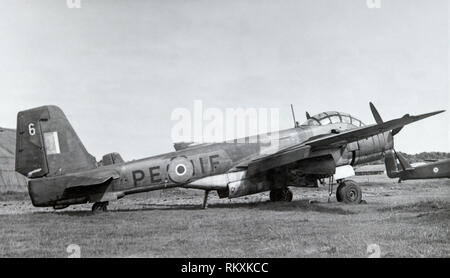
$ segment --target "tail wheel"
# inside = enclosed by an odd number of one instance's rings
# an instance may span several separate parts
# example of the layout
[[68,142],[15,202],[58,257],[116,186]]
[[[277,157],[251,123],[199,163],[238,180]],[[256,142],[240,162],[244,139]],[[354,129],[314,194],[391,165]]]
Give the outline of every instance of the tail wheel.
[[107,207],[109,203],[110,202],[97,202],[93,204],[92,208],[92,212],[103,212],[107,211]]
[[361,202],[362,198],[362,193],[361,189],[357,184],[356,182],[349,180],[342,182],[339,186],[336,193],[336,197],[338,202],[343,202],[347,204],[358,204]]

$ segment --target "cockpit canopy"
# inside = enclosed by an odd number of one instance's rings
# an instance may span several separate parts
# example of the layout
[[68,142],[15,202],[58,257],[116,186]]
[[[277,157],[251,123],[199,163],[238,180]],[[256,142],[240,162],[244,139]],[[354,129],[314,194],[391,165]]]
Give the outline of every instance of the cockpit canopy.
[[361,121],[350,115],[349,114],[335,111],[327,111],[329,112],[324,112],[313,116],[301,125],[306,126],[311,126],[326,125],[336,123],[344,123],[351,124],[358,127],[360,126],[364,126],[365,124]]

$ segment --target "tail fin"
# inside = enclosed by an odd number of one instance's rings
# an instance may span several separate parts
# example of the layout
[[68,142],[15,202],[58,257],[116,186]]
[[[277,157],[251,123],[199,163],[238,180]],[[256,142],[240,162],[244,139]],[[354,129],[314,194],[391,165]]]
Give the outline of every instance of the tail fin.
[[413,169],[413,168],[404,156],[400,153],[398,153],[394,151],[396,155],[403,170]]
[[16,171],[30,178],[37,178],[45,176],[51,177],[84,170],[92,169],[98,167],[94,157],[88,153],[61,109],[55,106],[44,106],[19,112],[17,118],[16,155]]
[[397,163],[397,159],[394,151],[392,150],[390,150],[386,152],[385,157],[385,165],[387,174],[389,178],[395,178],[399,176],[400,171]]
[[406,159],[406,158],[399,153],[396,153],[395,150],[390,150],[386,152],[385,157],[385,164],[388,177],[393,178],[399,177],[401,172],[412,169],[413,168],[410,164]]

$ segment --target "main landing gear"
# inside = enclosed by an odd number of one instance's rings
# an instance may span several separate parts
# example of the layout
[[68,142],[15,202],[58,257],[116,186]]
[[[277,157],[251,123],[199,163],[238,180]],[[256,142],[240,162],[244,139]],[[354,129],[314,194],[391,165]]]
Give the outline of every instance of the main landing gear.
[[292,191],[287,188],[284,188],[280,189],[274,189],[270,191],[270,201],[274,202],[281,201],[287,202],[291,202],[293,198],[293,194]]
[[109,203],[110,202],[97,202],[93,204],[92,208],[92,212],[103,212],[107,211],[107,207]]
[[337,182],[339,183],[336,193],[336,198],[338,202],[343,202],[347,204],[358,204],[362,202],[362,192],[360,186],[355,182],[351,180],[341,180]]
[[[362,199],[362,192],[360,186],[355,182],[351,180],[345,180],[337,180],[338,186],[336,192],[336,198],[338,202],[343,202],[347,204],[355,204],[366,203]],[[293,197],[292,191],[287,188],[282,188],[280,189],[272,189],[270,192],[270,201],[275,202],[283,201],[288,202],[292,201]],[[331,196],[333,192],[333,181],[330,177],[329,186],[329,202]]]

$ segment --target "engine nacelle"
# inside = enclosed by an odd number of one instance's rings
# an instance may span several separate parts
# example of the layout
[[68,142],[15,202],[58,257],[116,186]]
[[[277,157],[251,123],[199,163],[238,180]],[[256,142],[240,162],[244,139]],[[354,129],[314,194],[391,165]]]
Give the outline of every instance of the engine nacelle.
[[190,188],[200,189],[207,190],[218,190],[219,196],[221,198],[234,198],[266,191],[270,189],[269,183],[262,177],[256,178],[258,177],[246,178],[246,171],[240,171],[238,172],[234,172],[213,176],[206,177],[192,182],[184,186]]
[[244,179],[238,181],[232,182],[228,184],[229,198],[234,198],[252,194],[258,193],[269,190],[271,188],[270,187],[269,183],[263,180],[249,179]]

